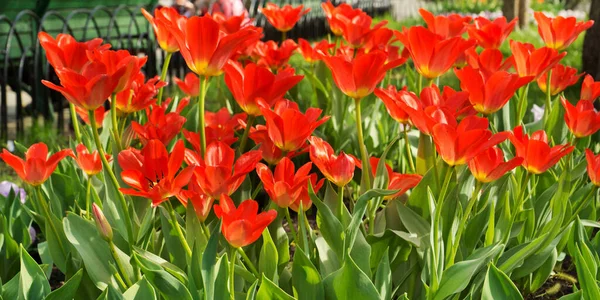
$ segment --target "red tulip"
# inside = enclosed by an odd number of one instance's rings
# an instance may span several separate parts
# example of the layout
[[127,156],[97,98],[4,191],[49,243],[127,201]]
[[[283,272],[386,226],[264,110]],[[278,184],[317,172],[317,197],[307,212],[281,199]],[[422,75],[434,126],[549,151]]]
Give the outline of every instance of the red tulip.
[[564,118],[568,128],[572,132],[575,137],[580,138],[589,136],[600,130],[600,113],[596,111],[592,101],[586,100],[581,100],[574,106],[563,97],[561,97],[561,102],[565,110]]
[[304,151],[304,149],[297,152],[291,151],[284,155],[283,151],[276,146],[270,138],[268,132],[267,127],[263,125],[256,125],[256,127],[250,128],[249,138],[253,140],[256,145],[259,145],[259,149],[262,153],[262,157],[268,164],[272,165],[276,165],[284,156],[290,158]]
[[[331,2],[332,1],[322,2],[321,5],[322,7],[329,25],[330,29],[335,36],[342,36],[345,29],[345,24],[343,20],[352,20],[356,16],[362,13],[362,10],[358,9],[354,9],[353,7],[346,3],[341,3],[335,8]],[[338,18],[338,16],[343,16],[342,18]]]
[[597,186],[600,186],[600,155],[594,155],[594,154],[590,149],[586,149],[587,171],[589,177],[592,183]]
[[387,24],[387,21],[382,21],[372,27],[372,19],[369,15],[364,12],[360,12],[359,14],[355,15],[351,18],[346,17],[345,15],[341,14],[336,15],[336,20],[341,21],[342,27],[342,36],[350,46],[356,49],[361,48],[366,42],[369,38],[373,32]]
[[38,186],[44,183],[52,174],[61,160],[68,156],[72,155],[72,149],[67,149],[61,150],[54,154],[48,157],[48,149],[46,144],[40,142],[32,145],[25,153],[25,160],[15,155],[11,154],[8,150],[4,149],[0,156],[0,158],[9,166],[14,169],[18,176],[25,182],[33,186]]
[[86,42],[77,42],[71,35],[65,34],[58,34],[55,40],[47,33],[42,31],[38,33],[38,39],[42,47],[46,53],[46,57],[49,63],[54,69],[67,68],[72,70],[77,73],[81,72],[84,66],[90,61],[86,52],[96,49],[97,50],[106,50],[110,48],[111,44],[106,44],[102,45],[103,40],[99,38],[96,38]]
[[322,110],[317,108],[308,108],[305,114],[300,111],[297,103],[286,100],[281,100],[275,104],[274,111],[266,107],[260,109],[265,119],[267,130],[270,138],[276,146],[285,152],[298,150],[304,146],[308,137],[311,136],[314,130],[330,118],[327,116],[319,120]]
[[255,47],[255,51],[259,58],[257,64],[263,66],[270,68],[272,71],[276,71],[288,66],[288,62],[290,58],[298,47],[298,46],[292,39],[288,39],[283,41],[279,47],[276,42],[272,41],[262,42],[258,41]]
[[460,36],[466,31],[468,23],[470,23],[472,18],[468,16],[464,16],[457,14],[441,15],[435,16],[430,12],[422,8],[418,10],[420,14],[427,25],[427,29],[436,34],[439,35],[445,39],[448,38]]
[[262,14],[263,14],[271,25],[281,32],[288,32],[293,28],[303,15],[306,15],[310,10],[310,8],[306,9],[301,5],[294,7],[288,4],[280,8],[280,7],[273,3],[267,3],[266,6],[261,9]]
[[174,82],[176,83],[183,93],[190,97],[194,98],[199,96],[200,92],[200,81],[197,75],[192,72],[190,72],[185,75],[184,80],[174,77]]
[[437,150],[441,157],[448,165],[453,166],[464,164],[482,152],[493,146],[505,140],[509,137],[510,133],[506,132],[502,132],[494,134],[488,129],[489,123],[488,119],[475,116],[468,116],[461,121],[456,128],[446,124],[438,124],[433,126],[432,135]]
[[505,17],[499,17],[492,21],[487,19],[484,17],[478,17],[474,19],[474,23],[467,28],[469,35],[469,37],[476,40],[478,45],[486,49],[492,48],[495,49],[499,48],[513,30],[518,20],[517,17],[508,23]]
[[252,244],[260,237],[267,226],[277,217],[277,213],[274,209],[258,214],[258,203],[250,199],[243,201],[237,209],[229,196],[223,195],[220,199],[220,203],[214,206],[214,210],[217,217],[222,219],[221,228],[222,233],[225,238],[232,247],[237,248],[243,247]]
[[[241,113],[231,116],[227,108],[223,107],[219,111],[214,113],[207,111],[205,113],[205,131],[207,143],[208,145],[214,141],[221,141],[229,145],[233,144],[237,139],[235,136],[235,131],[241,128],[240,121],[245,121],[247,117],[245,113]],[[195,151],[200,152],[200,138],[198,133],[188,131],[183,128],[183,133],[187,141],[194,147]]]
[[506,162],[504,160],[504,153],[499,147],[494,146],[480,153],[468,162],[468,166],[473,176],[479,181],[483,183],[488,183],[497,180],[518,166],[522,164],[524,158],[516,157]]
[[206,195],[198,184],[197,180],[193,176],[188,185],[188,190],[182,190],[177,197],[183,205],[187,207],[187,205],[191,202],[195,212],[200,222],[205,222],[205,221],[210,213],[213,204],[214,198],[210,197]]
[[[384,199],[395,199],[401,196],[406,193],[409,189],[413,188],[419,184],[423,176],[416,174],[404,174],[393,172],[392,168],[386,163],[385,164],[386,170],[388,174],[388,183],[387,190],[397,190],[399,191],[392,195],[385,196]],[[375,157],[370,157],[370,163],[373,176],[376,176],[378,166],[380,159]]]
[[160,47],[166,52],[171,53],[179,51],[179,44],[169,28],[171,26],[182,28],[184,28],[187,20],[184,16],[180,15],[176,9],[172,7],[163,7],[154,9],[154,17],[142,7],[141,11],[144,16],[152,26],[155,34],[156,39]]
[[463,91],[469,92],[469,100],[475,109],[484,114],[491,114],[501,109],[506,104],[519,88],[531,81],[533,77],[519,77],[519,75],[513,74],[503,71],[497,71],[487,78],[479,71],[468,66],[462,69],[455,69],[455,73],[459,80]]
[[394,100],[396,105],[401,109],[405,111],[409,116],[410,123],[416,127],[420,132],[426,135],[431,135],[432,130],[434,125],[439,124],[448,124],[453,127],[455,127],[457,123],[455,114],[447,107],[434,105],[426,106],[414,93],[403,90],[399,91]]
[[242,15],[226,17],[223,13],[217,12],[213,12],[212,17],[220,26],[220,30],[228,34],[232,34],[237,32],[243,28],[252,26],[253,19],[248,18],[245,11]]
[[[109,112],[103,107],[105,106],[101,106],[94,110],[94,114],[97,128],[102,128],[103,126],[103,122],[106,116]],[[89,111],[85,109],[75,105],[75,109],[78,116],[83,120],[85,124],[90,125],[91,125],[91,123],[89,119]]]
[[570,153],[574,148],[574,146],[566,145],[559,145],[552,147],[548,144],[548,139],[546,133],[542,130],[536,131],[529,138],[523,131],[522,126],[518,126],[513,130],[513,134],[509,137],[516,150],[516,156],[523,158],[522,166],[529,172],[535,174],[539,174],[543,173],[553,166],[564,156]]
[[184,153],[185,149],[183,141],[179,140],[175,145],[170,155],[164,144],[158,140],[150,140],[141,151],[132,148],[119,152],[118,159],[119,164],[122,169],[121,176],[124,182],[132,188],[120,188],[120,191],[124,194],[135,196],[144,197],[152,200],[152,206],[157,206],[164,201],[167,201],[170,197],[178,195],[183,187],[188,184],[193,174],[194,166],[189,166],[180,171],[181,166],[184,159]]
[[[551,95],[556,95],[564,90],[568,87],[574,85],[578,81],[582,74],[577,74],[577,69],[559,64],[558,64],[551,69],[550,88]],[[548,70],[537,79],[538,86],[542,92],[547,93],[547,89]]]
[[[127,50],[120,50],[116,51],[108,50],[102,51],[94,50],[88,53],[89,58],[94,62],[100,62],[104,66],[103,73],[110,77],[118,81],[113,93],[118,93],[128,88],[135,79],[146,62],[148,58],[145,56],[141,58],[130,54]],[[94,69],[93,73],[97,73],[99,71]],[[85,75],[85,71],[83,71],[84,77]]]
[[376,50],[366,54],[359,55],[354,59],[350,61],[346,60],[343,56],[323,56],[323,60],[331,71],[335,83],[342,92],[350,97],[358,100],[367,96],[373,92],[379,82],[383,80],[387,71],[400,65],[405,62],[405,59],[399,59],[391,62],[385,63],[387,59],[387,55],[382,51]]
[[460,37],[456,37],[445,39],[421,26],[414,26],[401,32],[395,32],[396,36],[404,45],[413,61],[418,72],[423,76],[430,79],[437,78],[449,70],[461,55],[468,49],[475,44],[472,40],[467,41]]
[[594,77],[590,76],[592,75],[587,74],[584,78],[580,94],[580,99],[583,100],[595,101],[599,96],[600,98],[600,81],[596,82],[594,81]]
[[285,157],[276,165],[274,174],[265,164],[258,163],[256,169],[257,173],[263,184],[265,190],[268,194],[272,201],[280,207],[285,208],[294,206],[296,211],[299,207],[301,202],[304,210],[307,210],[312,204],[308,195],[308,183],[310,183],[316,192],[323,184],[323,179],[317,185],[316,174],[309,174],[312,166],[310,162],[302,166],[296,171],[293,163],[289,158]]
[[440,91],[437,85],[433,84],[431,86],[423,88],[420,95],[421,103],[426,107],[434,106],[439,107],[446,108],[460,119],[461,119],[469,115],[473,115],[477,113],[469,101],[469,93],[464,91],[456,91],[448,86],[444,86],[443,95]]
[[337,186],[344,186],[352,180],[354,173],[355,165],[359,163],[357,159],[341,151],[339,155],[335,155],[331,146],[326,142],[320,138],[313,136],[308,138],[310,145],[309,147],[310,151],[310,159],[319,169],[326,178]]
[[501,51],[497,49],[484,49],[478,54],[475,48],[470,48],[465,52],[467,64],[473,68],[479,70],[479,72],[483,74],[484,78],[489,78],[490,76],[498,71],[508,71],[512,67],[513,61],[512,57],[505,60],[503,55]]
[[579,34],[588,29],[595,23],[591,20],[584,22],[577,22],[575,17],[566,17],[559,16],[555,18],[549,18],[542,12],[534,12],[534,17],[538,24],[538,31],[542,39],[545,43],[547,47],[561,51],[566,49],[569,45],[575,41]]
[[[98,174],[102,169],[102,163],[99,152],[96,150],[91,153],[89,152],[87,147],[83,144],[79,144],[76,148],[77,155],[71,155],[79,166],[88,176],[92,176]],[[105,158],[109,161],[113,158],[107,154]]]
[[302,80],[303,76],[299,75],[294,75],[294,69],[290,68],[282,70],[275,75],[269,69],[250,63],[244,67],[240,64],[236,62],[231,62],[225,68],[225,82],[231,92],[233,97],[240,106],[248,115],[257,116],[261,114],[260,107],[257,105],[260,98],[270,106],[274,105],[276,101],[282,98],[287,92],[290,89]]
[[143,126],[135,121],[131,122],[132,129],[136,132],[141,141],[144,145],[148,143],[148,141],[156,139],[160,141],[164,144],[169,144],[174,137],[180,132],[186,120],[186,118],[175,112],[166,113],[166,109],[158,106],[153,106],[151,110],[147,109],[148,120]]
[[311,45],[307,40],[300,38],[299,37],[298,42],[299,47],[298,50],[302,55],[304,57],[305,61],[311,64],[317,61],[321,60],[321,54],[318,52],[320,51],[324,53],[328,53],[330,49],[334,47],[334,44],[330,44],[326,39],[322,40],[313,47]]
[[[383,27],[374,30],[368,35],[362,47],[358,51],[368,53],[374,50],[380,50],[386,52],[391,52],[395,51],[396,56],[395,59],[399,58],[397,54],[399,49],[397,46],[392,46],[391,43],[396,41],[391,39],[394,35],[394,32],[387,28]],[[387,57],[393,56],[394,53],[389,53]]]
[[514,65],[515,68],[520,77],[526,77],[530,76],[536,79],[544,73],[556,65],[567,54],[566,52],[560,53],[556,50],[545,47],[536,50],[533,45],[519,42],[512,40],[510,42],[511,53],[513,53]]
[[149,107],[156,102],[156,98],[154,98],[158,93],[159,89],[167,85],[167,83],[160,81],[158,75],[146,82],[143,73],[138,73],[130,84],[129,89],[124,90],[116,95],[116,107],[120,112],[128,114],[143,110]]
[[211,16],[205,16],[201,17],[191,17],[187,22],[185,28],[180,29],[173,26],[170,27],[170,31],[175,37],[179,45],[181,54],[185,60],[189,68],[198,75],[209,77],[220,75],[225,64],[236,51],[248,44],[252,43],[260,38],[260,33],[254,29],[249,27],[244,28],[233,34],[227,34],[221,30],[219,25]]
[[243,154],[235,161],[235,151],[226,144],[222,142],[212,142],[207,148],[203,159],[196,153],[190,150],[186,151],[186,162],[190,165],[196,165],[194,173],[199,185],[207,196],[212,197],[216,199],[223,194],[230,195],[237,190],[244,180],[247,174],[253,170],[260,159],[262,155],[260,151],[254,150]]
[[401,92],[407,92],[407,88],[405,86],[401,91],[397,91],[395,85],[389,85],[387,89],[377,88],[374,91],[375,95],[381,99],[386,107],[387,111],[393,119],[402,124],[408,124],[409,120],[409,116],[407,112],[402,109],[396,102],[402,100],[398,100],[406,94]]

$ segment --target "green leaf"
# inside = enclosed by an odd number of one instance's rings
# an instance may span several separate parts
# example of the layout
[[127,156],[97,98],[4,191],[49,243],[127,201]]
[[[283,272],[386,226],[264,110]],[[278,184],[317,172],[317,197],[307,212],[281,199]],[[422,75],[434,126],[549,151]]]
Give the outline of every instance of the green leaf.
[[319,273],[319,272],[306,255],[299,247],[295,251],[292,269],[292,283],[299,300],[303,300],[324,299],[324,291],[323,282]]
[[106,288],[102,293],[97,299],[98,300],[124,300],[122,293],[118,290],[109,285]]
[[473,277],[480,269],[496,255],[499,254],[503,247],[502,245],[498,244],[496,245],[478,249],[463,261],[461,261],[451,266],[443,272],[439,287],[435,295],[434,299],[444,299],[449,296],[462,291],[466,288]]
[[499,269],[505,273],[509,273],[516,268],[522,265],[525,260],[539,249],[548,236],[548,233],[546,233],[532,241],[528,243],[519,245],[513,248],[508,251],[504,252],[498,261]]
[[327,205],[324,204],[315,194],[312,185],[308,185],[308,189],[311,200],[317,208],[317,223],[323,237],[327,243],[338,257],[339,258],[344,258],[344,244],[343,237],[344,231],[341,223],[334,215]]
[[17,299],[18,295],[19,295],[20,281],[20,273],[17,273],[14,277],[7,282],[3,284],[2,288],[2,292],[1,295],[3,299]]
[[53,291],[47,296],[46,300],[58,300],[73,299],[75,296],[81,282],[83,274],[83,270],[81,268],[78,272],[68,280],[64,285],[57,289]]
[[181,243],[177,232],[174,226],[179,226],[179,224],[172,224],[170,214],[164,207],[161,206],[159,207],[162,230],[166,247],[170,256],[170,260],[176,265],[180,268],[184,269],[188,262],[186,261],[187,254],[184,249]]
[[141,257],[136,254],[134,256],[146,278],[164,298],[170,299],[187,300],[193,300],[188,290],[184,284],[175,277],[164,270],[161,266]]
[[178,267],[163,259],[163,258],[143,249],[134,246],[134,252],[139,256],[147,260],[151,261],[151,262],[160,266],[166,271],[175,277],[183,283],[186,284],[188,280],[186,273]]
[[122,295],[125,300],[146,300],[157,299],[154,289],[145,277],[144,277],[132,286]]
[[581,290],[578,291],[571,294],[566,295],[558,299],[561,300],[583,300],[583,294]]
[[248,291],[246,296],[246,300],[252,300],[256,299],[257,287],[259,280],[257,280],[259,279],[255,280],[253,284],[248,288]]
[[511,300],[524,299],[517,288],[507,275],[497,268],[492,264],[490,264],[488,271],[486,275],[483,287],[482,294],[482,299],[487,300],[502,299]]
[[277,267],[278,261],[278,254],[277,249],[273,241],[269,232],[268,227],[262,232],[263,242],[259,257],[259,264],[258,266],[259,272],[263,273],[265,276],[274,282],[278,282],[278,271]]
[[379,190],[371,189],[359,197],[355,205],[354,210],[350,224],[346,230],[345,245],[345,249],[351,251],[353,246],[356,239],[357,234],[362,223],[363,217],[367,209],[368,201],[372,201],[375,198],[381,196],[392,195],[397,191],[393,190]]
[[346,255],[345,262],[341,269],[331,274],[324,279],[325,294],[327,299],[338,299],[342,300],[351,299],[381,299],[380,295],[368,276],[359,268],[349,255]]
[[[66,272],[66,266],[67,262],[66,258],[68,255],[69,250],[67,236],[66,238],[65,233],[62,229],[62,224],[60,220],[53,214],[51,214],[51,220],[46,219],[45,224],[45,229],[44,233],[48,235],[47,237],[48,247],[51,256],[53,261],[56,265],[62,272]],[[50,222],[52,222],[52,227]]]
[[530,292],[533,292],[540,288],[547,280],[553,271],[557,261],[558,255],[556,248],[553,248],[550,254],[540,268],[534,272],[532,277],[530,286],[529,288]]
[[390,266],[389,253],[388,249],[386,249],[378,266],[377,271],[375,275],[375,285],[377,289],[381,295],[381,299],[387,299],[385,300],[391,299],[392,293],[392,275]]
[[[205,299],[209,300],[212,299],[227,299],[229,296],[228,290],[226,285],[227,279],[226,275],[225,276],[224,282],[218,282],[219,278],[223,279],[223,273],[227,275],[228,268],[223,258],[217,260],[217,249],[220,232],[221,224],[219,223],[213,230],[210,237],[202,258],[202,278],[204,289]],[[225,284],[225,288],[221,287]]]
[[286,293],[266,277],[265,277],[263,273],[261,284],[256,296],[256,300],[294,300],[294,298]]
[[30,299],[35,300],[40,299],[44,299],[44,297],[50,293],[50,286],[48,280],[40,267],[21,245],[21,254],[20,252],[21,262],[20,280],[19,289],[19,299]]
[[585,243],[580,243],[577,248],[574,253],[573,253],[578,277],[583,295],[583,299],[600,299],[600,288],[596,280],[597,268],[592,269],[593,265],[586,263],[585,255],[590,252],[589,248],[587,247]]
[[203,233],[203,230],[199,220],[195,212],[193,205],[188,205],[186,211],[185,225],[186,227],[186,239],[190,247],[194,248],[194,246],[197,242],[199,248],[198,251],[203,251],[206,246],[207,242],[208,242],[206,237]]

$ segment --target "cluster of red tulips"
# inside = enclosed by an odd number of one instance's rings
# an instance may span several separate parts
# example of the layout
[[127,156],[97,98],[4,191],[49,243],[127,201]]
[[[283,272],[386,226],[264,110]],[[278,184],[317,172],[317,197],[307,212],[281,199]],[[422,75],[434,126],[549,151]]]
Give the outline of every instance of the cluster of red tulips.
[[[126,195],[150,199],[153,207],[163,204],[173,213],[169,199],[176,198],[184,206],[192,205],[199,220],[204,224],[214,207],[215,216],[221,219],[222,234],[235,249],[254,243],[278,214],[272,209],[259,213],[259,203],[250,199],[235,205],[231,197],[254,170],[262,183],[255,185],[254,196],[262,189],[291,223],[289,209],[302,214],[312,206],[311,196],[325,184],[312,165],[330,182],[338,187],[338,219],[345,219],[344,188],[353,181],[355,168],[361,169],[361,193],[374,187],[380,164],[388,175],[386,199],[395,199],[417,186],[427,172],[436,172],[438,157],[452,169],[465,164],[479,184],[494,182],[521,165],[528,174],[537,175],[546,172],[574,150],[577,142],[600,130],[600,114],[594,108],[594,102],[600,95],[600,83],[585,75],[579,101],[574,105],[561,96],[565,122],[572,136],[564,141],[550,139],[560,107],[551,100],[581,78],[576,69],[559,64],[570,44],[593,23],[535,13],[538,29],[545,46],[537,49],[531,44],[510,40],[511,57],[505,57],[499,49],[515,27],[516,20],[473,18],[453,14],[437,17],[424,9],[419,10],[427,26],[415,26],[398,31],[388,29],[385,22],[375,23],[366,13],[347,4],[333,5],[328,1],[322,5],[334,39],[320,41],[314,45],[301,38],[297,43],[285,36],[309,9],[269,4],[261,10],[271,25],[282,33],[283,42],[261,41],[262,31],[244,16],[226,17],[220,14],[185,18],[169,7],[156,9],[153,15],[142,9],[144,15],[152,25],[158,44],[166,53],[161,76],[147,79],[142,70],[146,60],[124,50],[113,50],[99,39],[80,43],[65,33],[54,38],[43,31],[38,38],[61,84],[43,81],[44,85],[62,94],[70,104],[77,144],[76,151],[62,150],[49,157],[47,147],[42,143],[31,146],[22,159],[5,150],[0,156],[28,184],[37,188],[49,178],[63,158],[71,156],[89,177],[102,172],[116,188],[128,233],[121,233],[129,243],[135,243]],[[354,101],[358,157],[334,149],[322,138],[312,134],[330,118],[319,108],[301,109],[288,92],[304,79],[288,62],[297,51],[312,65],[324,62],[339,90]],[[403,125],[408,175],[397,173],[384,161],[370,156],[363,134],[361,104],[372,94],[382,100],[391,118]],[[534,81],[546,95],[544,116],[534,132],[527,134],[523,124],[529,119],[527,92]],[[173,79],[187,98],[163,97],[170,58],[180,52],[191,72],[182,79]],[[234,109],[224,107],[215,112],[205,111],[207,92],[220,75],[239,107]],[[412,63],[419,79],[413,87],[384,86],[382,82],[400,66]],[[600,187],[600,157],[586,148],[589,178]],[[433,83],[452,71],[460,82],[460,91]],[[365,228],[373,235],[375,214],[380,205],[369,205]],[[418,155],[413,155],[408,139],[412,127],[419,131]],[[306,154],[311,161],[296,167],[292,159]],[[507,110],[512,118],[502,125],[495,116]],[[182,246],[190,256],[193,248],[182,235]],[[100,126],[109,133],[109,143],[98,134]],[[82,129],[77,115],[89,126]],[[196,130],[183,129],[192,121]],[[456,239],[460,242],[462,231],[459,227]],[[442,187],[440,203],[447,191]],[[196,108],[198,113],[182,114]]]

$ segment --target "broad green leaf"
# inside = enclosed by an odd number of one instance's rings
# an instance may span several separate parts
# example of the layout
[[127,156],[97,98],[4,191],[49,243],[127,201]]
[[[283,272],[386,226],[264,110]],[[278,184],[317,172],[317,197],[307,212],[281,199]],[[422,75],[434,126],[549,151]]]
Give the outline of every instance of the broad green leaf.
[[45,224],[45,229],[44,233],[48,235],[47,239],[49,251],[53,261],[56,265],[62,272],[66,272],[66,263],[67,265],[66,257],[68,256],[69,248],[69,244],[65,233],[62,229],[62,224],[60,220],[53,214],[51,214],[51,219],[50,221],[46,219]]
[[50,293],[50,286],[48,280],[40,267],[21,245],[21,265],[19,291],[19,298],[27,300],[30,299],[35,300],[43,298]]
[[578,291],[571,294],[566,295],[558,299],[561,300],[583,300],[583,294],[581,290]]
[[341,265],[339,260],[337,256],[330,246],[322,236],[320,236],[315,240],[315,244],[318,252],[319,264],[319,269],[322,276],[326,276],[335,271],[339,269]]
[[377,190],[373,189],[368,191],[359,197],[356,203],[350,224],[346,230],[345,245],[345,249],[352,250],[357,234],[362,223],[363,217],[367,209],[367,205],[369,201],[373,201],[375,197],[390,195],[394,194],[397,191],[391,190]]
[[507,275],[497,268],[491,263],[484,282],[482,293],[482,299],[487,300],[501,299],[510,300],[522,300],[523,298],[519,291],[514,284]]
[[77,273],[68,280],[64,285],[57,289],[51,292],[46,298],[46,300],[58,300],[73,299],[75,296],[81,282],[83,274],[83,270],[81,268]]
[[164,270],[161,266],[150,261],[136,254],[134,257],[138,263],[145,277],[160,294],[165,298],[169,299],[188,300],[193,300],[188,290],[184,284],[175,277]]
[[593,269],[591,265],[587,264],[583,253],[590,252],[585,243],[581,243],[572,255],[574,255],[575,265],[576,265],[577,273],[584,299],[600,299],[600,287],[597,282],[596,279],[597,268]]
[[530,288],[529,286],[530,292],[533,292],[540,288],[546,281],[552,273],[557,261],[558,255],[556,248],[553,248],[552,251],[543,264],[541,265],[539,269],[534,272],[531,281]]
[[323,282],[319,273],[319,272],[301,249],[297,248],[295,252],[292,270],[292,284],[299,300],[303,300],[324,299],[324,291]]
[[188,262],[186,257],[187,255],[180,240],[177,232],[174,226],[181,226],[178,224],[173,224],[169,213],[163,206],[159,207],[162,230],[166,247],[170,255],[170,260],[181,269],[184,269]]
[[368,276],[360,270],[356,264],[349,255],[346,255],[345,262],[341,269],[331,274],[324,279],[325,294],[327,299],[338,299],[342,300],[353,299],[381,299],[380,295]]
[[188,279],[186,273],[178,267],[163,259],[163,258],[143,249],[134,246],[134,250],[137,255],[152,262],[153,263],[159,265],[166,271],[181,281],[182,283],[187,284]]
[[294,298],[286,293],[279,287],[276,285],[266,277],[265,277],[263,273],[261,284],[256,295],[256,300],[294,300]]
[[197,216],[193,205],[188,205],[186,209],[186,216],[185,220],[186,232],[185,230],[186,235],[186,239],[189,246],[193,248],[196,243],[198,243],[199,251],[203,251],[206,246],[207,242],[207,238],[204,233],[199,220]]
[[98,300],[124,300],[122,293],[117,289],[116,289],[109,285],[106,288],[102,293],[97,299]]
[[124,300],[149,300],[156,299],[156,295],[154,289],[145,277],[142,277],[142,279],[129,288],[123,295]]
[[522,244],[505,252],[501,256],[498,261],[499,268],[502,272],[506,273],[510,273],[517,267],[521,266],[526,259],[541,247],[543,243],[548,236],[548,232],[530,242],[525,244]]
[[246,296],[246,300],[252,300],[256,299],[256,296],[257,288],[259,280],[255,280],[253,284],[248,288],[248,291]]
[[17,273],[14,277],[7,282],[3,284],[2,288],[2,292],[1,295],[3,299],[17,299],[18,295],[19,295],[20,281],[20,273]]
[[[262,273],[268,278],[274,282],[278,282],[278,271],[277,267],[278,261],[278,254],[277,249],[275,245],[267,228],[263,231],[262,235],[263,239],[263,244],[261,248],[259,259],[258,270]],[[293,227],[293,224],[289,225]]]
[[317,223],[322,235],[336,255],[340,258],[344,257],[344,246],[343,237],[344,231],[342,225],[332,212],[315,194],[313,190],[312,185],[308,185],[310,197],[317,209]]
[[[204,289],[205,299],[209,300],[212,299],[225,299],[230,296],[226,284],[227,280],[225,276],[225,283],[221,282],[217,282],[219,278],[223,277],[223,272],[227,274],[228,268],[226,263],[223,268],[222,259],[217,260],[217,248],[219,240],[221,224],[220,223],[214,228],[204,252],[202,259],[202,278]],[[221,285],[225,285],[225,288],[219,288]]]
[[391,299],[392,293],[392,275],[390,265],[389,253],[388,249],[386,249],[378,266],[377,271],[375,275],[375,285],[377,289],[381,295],[381,299]]

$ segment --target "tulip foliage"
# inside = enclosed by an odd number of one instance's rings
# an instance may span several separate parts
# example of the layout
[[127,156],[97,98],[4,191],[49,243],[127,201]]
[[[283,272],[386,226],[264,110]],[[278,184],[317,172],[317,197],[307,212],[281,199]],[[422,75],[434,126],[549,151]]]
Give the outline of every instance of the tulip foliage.
[[[535,13],[543,48],[509,38],[517,20],[474,18],[457,15],[438,16],[421,9],[425,25],[394,31],[351,5],[326,3],[322,4],[333,38],[315,43],[286,39],[286,35],[310,9],[268,4],[261,10],[270,24],[282,33],[283,41],[260,41],[263,31],[245,16],[208,15],[185,18],[169,7],[150,12],[143,10],[165,55],[160,77],[150,78],[143,73],[146,59],[124,50],[114,51],[100,40],[78,41],[67,35],[52,36],[41,31],[38,38],[59,81],[43,83],[64,96],[70,105],[75,136],[70,144],[49,148],[45,143],[16,147],[21,154],[3,150],[0,157],[26,184],[27,198],[20,202],[16,192],[0,197],[1,233],[0,298],[9,299],[283,299],[520,299],[547,294],[547,281],[576,275],[569,299],[599,299],[600,244],[597,188],[600,184],[600,150],[593,137],[600,128],[600,114],[594,107],[600,92],[600,82],[585,74],[579,99],[568,99],[564,91],[577,83],[583,74],[561,63],[574,40],[594,23]],[[182,79],[167,77],[169,61],[179,51],[191,71]],[[52,292],[47,278],[64,273],[65,284]],[[35,249],[27,229],[33,222],[40,231]],[[543,101],[544,116],[535,119],[530,107]],[[513,55],[506,57],[498,48],[508,43]],[[539,88],[540,101],[529,92]],[[41,264],[31,257],[37,248]]]

